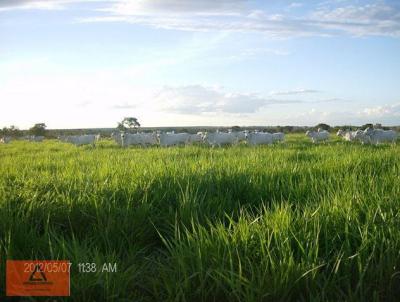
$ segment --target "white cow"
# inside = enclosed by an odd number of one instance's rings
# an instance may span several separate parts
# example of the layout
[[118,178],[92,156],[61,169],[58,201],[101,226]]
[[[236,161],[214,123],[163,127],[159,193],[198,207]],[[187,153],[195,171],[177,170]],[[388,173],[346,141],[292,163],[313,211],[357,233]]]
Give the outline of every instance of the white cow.
[[247,135],[248,134],[247,131],[240,131],[236,132],[229,132],[236,137],[237,141],[237,142],[246,141]]
[[118,145],[122,146],[122,141],[121,134],[123,133],[117,132],[119,133],[114,132],[112,134],[111,132],[111,137]]
[[253,133],[249,133],[247,137],[247,141],[249,145],[265,145],[272,144],[273,142],[273,136],[271,133],[265,132],[255,132]]
[[157,135],[154,131],[153,133],[141,133],[141,138],[143,147],[144,146],[150,145],[154,145],[158,144],[158,140]]
[[121,133],[121,145],[122,147],[126,147],[132,145],[144,145],[142,134],[136,133]]
[[236,136],[234,134],[230,133],[219,132],[216,132],[212,133],[206,133],[204,137],[204,141],[205,141],[210,145],[214,147],[217,146],[221,147],[223,145],[235,144],[238,140]]
[[283,142],[285,139],[285,134],[281,132],[276,132],[278,133],[273,133],[272,136],[273,142]]
[[26,136],[23,138],[31,142],[42,142],[44,140],[44,136],[38,136],[33,135],[29,136]]
[[355,140],[357,140],[361,142],[363,144],[367,144],[371,143],[371,140],[369,136],[362,130],[357,130],[355,133]]
[[158,142],[156,133],[112,133],[111,136],[116,142],[118,144],[121,146],[126,147],[132,145],[140,145],[144,147],[150,145],[156,145]]
[[346,141],[355,141],[357,139],[357,135],[358,131],[344,130],[339,129],[337,133],[337,136],[341,137]]
[[38,142],[42,142],[44,140],[44,136],[34,136],[33,139],[33,141]]
[[171,146],[175,145],[184,144],[189,141],[190,134],[186,133],[161,133],[159,136],[160,146]]
[[198,134],[190,134],[187,141],[188,144],[199,143],[203,141],[203,135],[200,133],[196,133]]
[[310,137],[313,143],[315,143],[319,141],[327,141],[329,138],[329,132],[325,130],[323,130],[317,129],[321,131],[308,131],[306,132],[306,136]]
[[360,135],[368,141],[373,144],[378,144],[388,142],[395,143],[397,139],[397,134],[395,131],[391,130],[375,129],[368,128],[364,130],[364,135]]
[[85,145],[89,145],[90,143],[93,147],[95,145],[96,139],[96,135],[74,135],[70,136],[60,137],[60,140],[71,143],[77,146]]
[[0,139],[0,143],[2,143],[6,144],[10,142],[11,142],[11,137],[5,136],[1,138]]
[[70,142],[68,141],[70,137],[71,136],[66,135],[60,135],[57,137],[59,141],[64,142]]

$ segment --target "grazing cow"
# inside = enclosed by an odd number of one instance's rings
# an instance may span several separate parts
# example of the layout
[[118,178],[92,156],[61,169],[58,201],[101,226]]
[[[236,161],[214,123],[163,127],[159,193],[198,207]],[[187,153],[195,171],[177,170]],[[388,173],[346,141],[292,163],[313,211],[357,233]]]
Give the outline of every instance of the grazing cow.
[[44,136],[39,136],[31,135],[33,136],[29,136],[27,139],[32,142],[42,142],[44,140]]
[[10,142],[11,142],[11,137],[5,136],[1,138],[0,139],[0,143],[7,144]]
[[359,130],[355,131],[355,140],[357,140],[361,142],[363,144],[367,144],[371,143],[370,137],[362,130]]
[[273,142],[283,142],[285,139],[285,134],[281,132],[276,132],[278,133],[273,133],[272,136]]
[[21,138],[22,140],[26,140],[32,142],[42,142],[44,140],[44,136],[27,135]]
[[126,147],[132,145],[140,145],[144,147],[148,145],[155,145],[158,143],[157,134],[155,133],[112,133],[111,136],[116,142],[118,144],[123,147]]
[[96,137],[96,135],[74,135],[72,136],[68,136],[60,137],[60,140],[63,141],[71,143],[77,146],[85,145],[89,145],[90,143],[93,147],[95,145]]
[[265,132],[256,132],[248,134],[247,139],[248,144],[251,145],[265,145],[272,144],[273,142],[273,136],[271,133]]
[[112,134],[111,132],[111,137],[118,145],[122,146],[122,141],[121,134],[123,133],[117,132],[119,133],[114,132]]
[[66,137],[68,136],[63,135],[59,135],[57,138],[58,140],[62,142],[66,142]]
[[387,142],[391,143],[395,143],[397,139],[397,134],[395,131],[391,130],[375,129],[368,128],[364,130],[364,132],[360,136],[362,140],[368,142],[366,143],[378,144]]
[[142,135],[138,133],[121,133],[121,145],[122,147],[126,147],[132,145],[143,145],[143,142]]
[[337,133],[337,136],[341,137],[346,141],[355,141],[357,138],[357,131],[345,130],[346,131],[339,129]]
[[141,133],[140,136],[141,134],[142,145],[145,146],[149,145],[151,145],[149,146],[158,144],[158,140],[157,135],[154,131],[153,133]]
[[187,142],[188,142],[190,135],[187,133],[162,133],[159,135],[160,145],[161,146],[171,146],[175,145],[184,144]]
[[238,139],[237,138],[234,134],[230,133],[218,132],[214,132],[216,133],[206,133],[204,137],[204,141],[205,141],[209,144],[214,147],[217,146],[221,147],[223,145],[227,145],[232,144],[230,145],[237,143]]
[[308,131],[306,132],[306,136],[310,137],[313,143],[315,143],[319,141],[327,141],[329,138],[329,132],[325,130],[320,130],[322,131]]
[[247,131],[239,131],[237,132],[230,132],[232,135],[236,137],[237,141],[237,142],[246,141],[247,135]]
[[199,143],[203,141],[203,137],[202,134],[196,133],[198,134],[190,134],[187,141],[188,144]]

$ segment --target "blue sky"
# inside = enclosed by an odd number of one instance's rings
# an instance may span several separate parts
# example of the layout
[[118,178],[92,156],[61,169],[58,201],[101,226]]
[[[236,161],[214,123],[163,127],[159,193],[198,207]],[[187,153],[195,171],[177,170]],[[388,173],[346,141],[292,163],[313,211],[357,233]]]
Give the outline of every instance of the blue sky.
[[81,0],[0,0],[0,127],[12,125],[27,128],[37,122],[44,122],[51,128],[112,127],[125,116],[137,116],[143,126],[204,125],[314,125],[323,121],[333,125],[344,124],[382,123],[389,125],[400,124],[400,2],[385,0],[363,1],[351,0],[292,1],[212,0],[113,0],[107,1]]

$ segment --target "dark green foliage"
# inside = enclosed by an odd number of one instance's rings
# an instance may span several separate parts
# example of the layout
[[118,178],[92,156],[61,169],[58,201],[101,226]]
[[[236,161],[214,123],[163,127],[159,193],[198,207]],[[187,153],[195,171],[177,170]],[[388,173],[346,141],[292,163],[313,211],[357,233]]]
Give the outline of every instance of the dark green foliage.
[[0,135],[3,136],[19,137],[23,135],[23,132],[17,127],[13,125],[9,126],[11,127],[2,127],[4,128],[0,130]]
[[33,127],[29,129],[29,133],[36,136],[45,136],[46,132],[46,127],[45,123],[38,123],[33,126]]
[[319,129],[319,128],[323,130],[330,131],[331,127],[327,124],[323,123],[320,123],[316,125],[315,128],[315,129]]

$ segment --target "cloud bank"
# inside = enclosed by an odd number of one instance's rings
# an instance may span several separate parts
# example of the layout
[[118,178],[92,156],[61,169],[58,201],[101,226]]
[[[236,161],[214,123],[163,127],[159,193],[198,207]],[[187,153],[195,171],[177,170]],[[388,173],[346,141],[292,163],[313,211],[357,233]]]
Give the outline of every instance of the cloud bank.
[[[275,11],[270,11],[255,9],[251,5],[252,1],[242,0],[184,0],[139,0],[135,1],[125,0],[91,0],[87,1],[79,0],[6,0],[0,2],[0,11],[15,9],[58,9],[67,8],[68,4],[92,2],[94,6],[93,10],[80,18],[78,22],[123,22],[168,30],[193,31],[257,32],[272,37],[331,36],[339,35],[362,36],[383,36],[400,37],[400,7],[381,0],[359,5],[349,5],[347,1],[327,1],[310,9],[296,2],[282,2],[283,6]],[[294,7],[297,14],[293,13]]]
[[400,122],[400,103],[396,103],[398,104],[386,105],[372,107],[368,107],[363,110],[359,112],[359,115],[367,117],[374,117],[372,118],[381,117],[398,117]]
[[166,111],[186,114],[217,113],[240,114],[247,114],[254,113],[266,106],[276,104],[285,104],[296,103],[299,101],[291,100],[280,100],[264,98],[254,93],[235,93],[227,92],[218,87],[208,87],[200,85],[188,85],[190,86],[172,87],[167,86],[159,90],[155,96],[155,101],[160,105],[162,110]]
[[319,93],[320,91],[312,89],[294,89],[296,90],[280,91],[274,91],[269,94],[274,95],[295,95],[308,94],[312,94]]
[[[335,7],[326,5],[317,7],[310,11],[304,11],[301,17],[289,13],[285,10],[277,13],[272,13],[261,10],[253,10],[247,5],[249,1],[237,0],[211,1],[186,1],[170,0],[160,1],[142,1],[138,2],[120,1],[100,10],[104,15],[81,19],[81,22],[124,22],[171,30],[194,31],[258,32],[273,37],[324,36],[331,36],[343,34],[354,36],[391,36],[396,37],[400,36],[400,11],[397,7],[387,5],[384,1],[379,1],[374,4],[358,5],[360,6],[346,5]],[[293,8],[293,3],[287,5]]]

